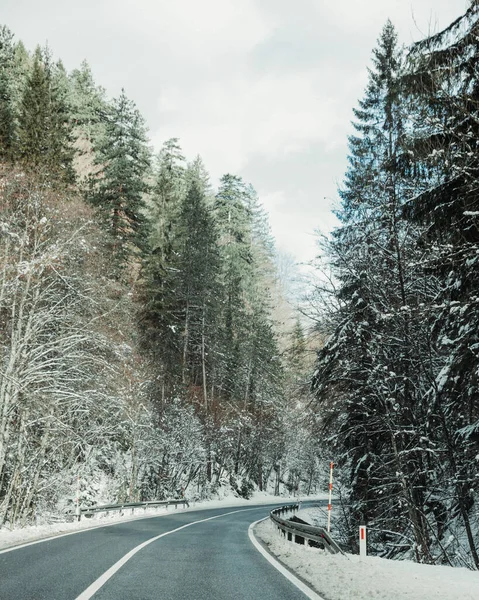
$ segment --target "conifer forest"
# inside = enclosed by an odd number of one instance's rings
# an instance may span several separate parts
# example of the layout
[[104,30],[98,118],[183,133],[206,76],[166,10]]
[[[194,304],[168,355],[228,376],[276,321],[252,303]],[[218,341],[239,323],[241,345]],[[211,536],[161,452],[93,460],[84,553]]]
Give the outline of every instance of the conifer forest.
[[479,568],[479,1],[471,0],[468,10],[447,27],[406,48],[389,20],[380,33],[369,65],[367,87],[354,110],[347,171],[338,191],[337,226],[328,237],[318,237],[318,255],[306,299],[290,297],[266,212],[252,184],[228,172],[214,189],[201,156],[185,158],[178,138],[169,139],[154,151],[145,121],[130,95],[108,98],[86,61],[69,73],[47,45],[29,51],[8,27],[0,25],[0,528],[30,525],[40,515],[72,513],[78,479],[82,504],[176,498],[213,499],[227,490],[248,499],[254,491],[303,496],[327,492],[329,460],[335,463],[335,531],[346,546],[356,551],[358,524],[368,524],[372,552],[383,557]]

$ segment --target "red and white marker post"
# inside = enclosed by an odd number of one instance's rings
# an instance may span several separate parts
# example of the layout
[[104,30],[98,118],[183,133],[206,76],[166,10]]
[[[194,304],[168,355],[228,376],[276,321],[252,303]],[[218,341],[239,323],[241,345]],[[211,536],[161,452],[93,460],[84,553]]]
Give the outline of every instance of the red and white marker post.
[[361,525],[360,527],[359,525],[359,542],[360,556],[363,557],[367,556],[367,540],[366,527],[365,525]]
[[328,534],[330,532],[331,514],[332,502],[333,472],[334,464],[331,460],[330,465],[330,469],[329,490],[328,513],[327,530]]

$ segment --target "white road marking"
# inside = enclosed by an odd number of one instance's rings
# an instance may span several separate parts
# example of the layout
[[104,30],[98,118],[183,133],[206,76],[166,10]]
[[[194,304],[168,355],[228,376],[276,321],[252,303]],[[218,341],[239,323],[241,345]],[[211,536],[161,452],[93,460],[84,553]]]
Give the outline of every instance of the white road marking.
[[[233,506],[216,507],[202,506],[199,507],[195,506],[185,509],[181,509],[177,512],[172,513],[168,511],[160,514],[146,515],[138,515],[131,517],[126,517],[114,522],[94,525],[76,530],[62,533],[53,534],[39,539],[35,539],[29,542],[20,543],[0,550],[0,554],[14,551],[33,545],[54,540],[63,537],[87,532],[95,529],[114,526],[138,520],[153,519],[170,516],[173,514],[192,512],[197,512],[207,510],[214,510],[222,508],[233,508]],[[277,505],[277,503],[265,503],[264,506],[273,505]],[[263,508],[262,504],[255,506],[255,509]],[[248,511],[253,509],[244,509]]]
[[258,506],[254,508],[242,509],[218,515],[189,523],[149,539],[134,548],[120,559],[105,572],[84,591],[75,600],[89,600],[114,574],[138,552],[145,547],[157,540],[161,538],[196,524],[212,520],[240,512],[255,510],[258,510]]
[[[161,514],[148,516],[138,515],[135,517],[126,518],[114,522],[95,525],[68,532],[55,534],[39,539],[32,540],[32,541],[23,543],[0,550],[0,554],[6,553],[41,543],[51,541],[60,538],[90,531],[101,528],[109,527],[139,520],[152,519],[169,516],[176,513],[170,513],[166,512]],[[180,512],[188,512],[188,508],[184,510]]]
[[279,562],[268,552],[263,547],[254,536],[253,529],[256,525],[270,517],[266,517],[255,522],[250,525],[248,531],[249,538],[255,547],[275,568],[301,591],[311,600],[326,600],[320,596],[302,581],[294,575]]

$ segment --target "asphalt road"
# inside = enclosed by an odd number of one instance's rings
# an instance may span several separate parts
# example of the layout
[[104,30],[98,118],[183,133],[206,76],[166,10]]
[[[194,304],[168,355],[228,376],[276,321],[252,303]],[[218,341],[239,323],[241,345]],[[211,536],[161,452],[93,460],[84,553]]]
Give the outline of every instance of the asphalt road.
[[[91,597],[98,600],[304,600],[305,595],[266,561],[254,547],[248,537],[248,528],[251,523],[267,515],[272,506],[228,508],[173,513],[169,515],[132,521],[66,536],[0,554],[0,600],[84,600]],[[157,536],[161,536],[138,550],[137,546]],[[126,561],[124,557],[134,549],[138,551]],[[108,578],[105,574],[109,569],[115,572]],[[125,564],[115,564],[123,559]]]

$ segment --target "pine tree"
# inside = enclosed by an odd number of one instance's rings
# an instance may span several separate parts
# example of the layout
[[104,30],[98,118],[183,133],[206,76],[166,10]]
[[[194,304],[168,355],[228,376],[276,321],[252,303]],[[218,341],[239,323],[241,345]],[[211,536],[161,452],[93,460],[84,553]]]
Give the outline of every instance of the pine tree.
[[218,378],[222,383],[223,392],[228,400],[244,398],[247,383],[249,368],[242,364],[241,342],[246,338],[247,324],[245,298],[252,282],[251,223],[251,214],[248,204],[248,188],[240,178],[229,174],[222,177],[221,184],[215,199],[214,212],[219,231],[219,241],[222,258],[222,290],[223,298],[222,337],[221,345],[223,350],[224,358]]
[[209,175],[203,162],[202,158],[198,155],[192,162],[188,164],[185,174],[186,185],[189,187],[194,184],[205,194],[206,199],[209,204],[212,204],[214,197],[210,180]]
[[[433,408],[434,438],[447,457],[447,468],[442,460],[443,479],[436,480],[435,500],[443,512],[451,514],[457,510],[461,514],[475,566],[479,569],[479,557],[471,525],[473,490],[477,489],[474,461],[479,449],[477,432],[479,428],[479,388],[477,382],[479,363],[477,352],[479,324],[477,270],[479,246],[477,177],[479,173],[477,146],[479,142],[479,79],[477,75],[479,16],[479,5],[475,0],[465,13],[444,30],[414,45],[408,55],[408,69],[404,78],[409,90],[409,99],[414,117],[409,140],[418,180],[423,180],[416,193],[405,208],[405,216],[413,227],[419,223],[424,230],[419,243],[425,248],[424,268],[429,277],[439,280],[439,289],[427,303],[427,317],[430,323],[432,353],[435,359],[427,395]],[[450,490],[452,480],[452,494],[444,494],[444,489]]]
[[106,117],[104,135],[95,148],[96,154],[95,161],[100,170],[91,180],[89,199],[98,210],[104,227],[108,234],[120,268],[125,267],[129,261],[138,257],[140,253],[146,250],[149,230],[146,217],[145,194],[148,189],[146,178],[150,165],[150,153],[147,144],[146,130],[143,119],[133,102],[127,98],[123,90],[118,99],[113,101]]
[[96,143],[103,132],[103,122],[107,109],[104,89],[95,85],[91,69],[87,61],[83,61],[79,69],[73,70],[69,77],[71,86],[70,91],[71,117],[75,127],[84,135],[89,142]]
[[14,54],[13,35],[5,26],[1,26],[0,29],[0,159],[11,158],[13,154],[15,141],[15,120],[12,85],[13,85],[13,68]]
[[26,49],[22,41],[18,41],[14,46],[13,69],[12,94],[16,115],[17,125],[22,106],[22,102],[25,88],[33,65],[33,58]]
[[72,145],[73,141],[70,96],[70,85],[66,71],[62,62],[58,61],[49,65],[50,101],[50,116],[49,149],[50,161],[58,166],[61,174],[63,169],[63,177],[70,181],[74,181],[75,177],[72,165],[74,153]]
[[216,330],[216,318],[218,314],[217,295],[220,261],[217,243],[217,234],[211,212],[206,203],[205,196],[197,185],[193,183],[182,205],[180,216],[180,227],[184,240],[179,261],[179,267],[182,275],[181,294],[184,300],[183,352],[182,359],[184,373],[183,378],[193,384],[201,382],[204,406],[208,408],[207,373],[214,357]]
[[72,163],[73,153],[71,146],[69,115],[68,106],[66,102],[66,75],[61,64],[54,65],[48,49],[42,50],[37,46],[34,57],[33,64],[24,89],[19,120],[20,155],[24,161],[38,169],[44,168],[48,172],[52,172],[69,181],[73,179]]
[[180,205],[186,191],[185,180],[185,160],[177,138],[172,138],[164,143],[157,159],[155,178],[149,210],[152,227],[150,242],[152,249],[158,252],[163,262],[167,263],[173,252],[174,240],[174,232],[176,228]]
[[329,416],[338,426],[338,443],[350,473],[350,494],[353,522],[378,520],[386,512],[389,529],[411,527],[416,540],[418,560],[430,560],[428,525],[424,518],[426,481],[423,451],[418,450],[428,433],[427,407],[423,401],[424,381],[423,357],[427,351],[423,320],[415,309],[423,300],[420,283],[424,276],[412,257],[420,258],[414,247],[417,231],[407,227],[402,218],[402,208],[414,188],[408,166],[407,149],[402,145],[405,132],[404,97],[401,82],[401,56],[394,27],[389,21],[384,28],[373,53],[373,63],[365,96],[355,111],[357,135],[350,137],[350,165],[341,191],[342,207],[338,214],[342,224],[335,232],[328,250],[336,276],[341,284],[338,294],[341,309],[336,316],[336,329],[330,341],[320,353],[314,384],[318,398],[335,398]]
[[49,84],[47,75],[43,64],[41,51],[38,46],[35,53],[31,72],[24,93],[20,118],[20,129],[21,151],[22,156],[37,166],[41,163],[49,149],[48,138],[49,98]]
[[[218,226],[220,249],[222,260],[221,285],[218,290],[221,298],[221,314],[219,336],[221,352],[221,360],[217,362],[215,374],[219,396],[225,404],[234,407],[237,412],[230,426],[235,432],[236,439],[231,458],[235,475],[243,472],[247,478],[252,478],[262,487],[266,473],[271,472],[276,459],[265,449],[270,445],[276,448],[277,437],[282,435],[277,418],[277,406],[281,397],[282,373],[276,337],[270,316],[271,310],[268,289],[271,283],[267,278],[268,266],[268,228],[264,222],[254,190],[243,182],[241,178],[226,174],[221,180],[221,184],[215,199],[214,210]],[[269,463],[266,467],[266,455]]]
[[185,174],[184,159],[177,138],[165,142],[156,159],[152,186],[147,208],[150,226],[148,250],[143,262],[143,282],[145,301],[145,309],[142,314],[142,321],[145,325],[143,333],[143,339],[159,371],[161,406],[164,406],[166,397],[182,382],[182,345],[180,337],[182,329],[180,290],[181,271],[178,265],[181,255],[181,247],[184,237],[179,226],[179,217],[182,203],[185,197]]
[[216,327],[215,318],[217,314],[216,301],[219,260],[216,229],[204,195],[198,185],[194,181],[181,203],[174,232],[175,252],[169,256],[169,262],[164,264],[160,253],[156,250],[145,260],[144,279],[147,306],[145,315],[153,337],[149,347],[161,346],[161,361],[164,365],[163,377],[168,379],[167,385],[170,390],[175,383],[200,389],[203,404],[206,410],[208,406],[207,376],[213,356]]

